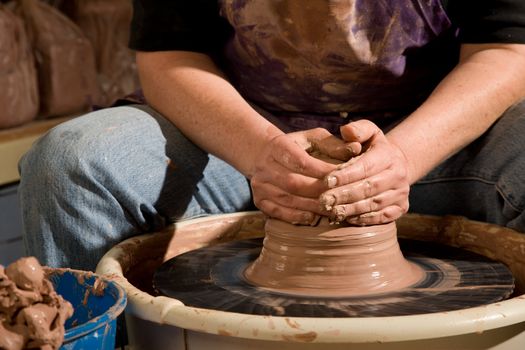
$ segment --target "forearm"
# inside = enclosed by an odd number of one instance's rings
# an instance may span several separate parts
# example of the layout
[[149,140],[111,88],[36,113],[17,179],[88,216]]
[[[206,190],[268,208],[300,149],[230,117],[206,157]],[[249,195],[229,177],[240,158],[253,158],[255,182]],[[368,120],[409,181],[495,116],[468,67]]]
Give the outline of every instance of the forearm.
[[439,85],[427,100],[413,113],[387,134],[387,138],[401,149],[408,162],[410,183],[414,183],[440,163],[483,134],[501,115],[507,108],[525,97],[525,45],[465,45],[462,50],[460,63]]
[[269,140],[282,133],[279,129],[269,122],[254,110],[225,78],[210,58],[203,54],[188,52],[139,52],[136,57],[143,90],[148,103],[171,121],[190,139],[201,148],[217,156],[231,164],[248,177],[252,176],[254,157]]

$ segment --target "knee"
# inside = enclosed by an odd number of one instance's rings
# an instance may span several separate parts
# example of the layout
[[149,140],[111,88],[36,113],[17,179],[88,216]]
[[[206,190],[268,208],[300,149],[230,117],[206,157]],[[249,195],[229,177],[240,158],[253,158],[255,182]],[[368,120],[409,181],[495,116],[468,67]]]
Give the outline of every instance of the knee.
[[28,152],[24,155],[19,164],[19,168],[22,182],[26,179],[39,184],[54,183],[58,180],[65,182],[91,172],[99,168],[98,164],[112,154],[116,153],[119,148],[125,149],[126,142],[139,128],[143,133],[152,124],[148,119],[146,113],[142,112],[137,109],[128,107],[119,107],[93,112],[61,124],[51,130],[37,141]]
[[115,145],[120,143],[119,139],[126,138],[126,134],[114,132],[116,124],[129,122],[128,115],[120,116],[123,111],[110,109],[94,112],[71,120],[61,124],[52,129],[35,142],[31,148],[22,158],[19,163],[20,181],[20,189],[23,196],[24,192],[29,196],[46,196],[52,193],[60,197],[65,196],[73,187],[86,186],[89,177],[95,178],[94,173],[101,168],[100,163],[110,152],[114,152]]
[[21,183],[27,183],[27,179],[40,185],[49,185],[49,182],[58,179],[75,170],[78,166],[78,161],[88,154],[84,148],[84,142],[81,141],[81,131],[65,123],[56,127],[40,138],[22,158],[19,164],[19,168],[21,179]]

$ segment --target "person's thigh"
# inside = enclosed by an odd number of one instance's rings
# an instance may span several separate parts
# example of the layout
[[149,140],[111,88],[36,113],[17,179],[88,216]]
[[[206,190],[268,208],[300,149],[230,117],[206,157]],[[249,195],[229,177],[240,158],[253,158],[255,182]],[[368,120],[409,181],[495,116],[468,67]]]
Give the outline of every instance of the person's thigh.
[[171,221],[212,214],[228,213],[253,208],[248,180],[229,165],[201,150],[182,135],[176,127],[147,106],[128,106],[100,110],[61,124],[42,137],[23,158],[20,163],[21,180],[19,189],[24,225],[27,253],[36,256],[44,264],[50,266],[65,266],[84,269],[94,269],[101,256],[114,244],[133,235],[158,230]]
[[484,221],[510,227],[525,233],[525,101],[512,107],[483,135],[477,140],[443,163],[422,179],[412,186],[410,196],[410,212],[438,215],[462,215],[474,220]]

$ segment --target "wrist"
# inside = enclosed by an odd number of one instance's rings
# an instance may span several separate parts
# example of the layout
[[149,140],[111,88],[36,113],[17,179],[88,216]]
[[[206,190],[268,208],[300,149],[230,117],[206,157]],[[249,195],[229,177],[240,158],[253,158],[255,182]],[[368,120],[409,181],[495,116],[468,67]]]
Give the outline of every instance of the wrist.
[[418,175],[418,171],[405,150],[404,150],[402,146],[397,143],[395,139],[391,138],[387,134],[387,138],[392,146],[396,150],[397,156],[395,158],[402,162],[404,166],[402,167],[406,170],[405,177],[410,185],[416,182],[420,176]]

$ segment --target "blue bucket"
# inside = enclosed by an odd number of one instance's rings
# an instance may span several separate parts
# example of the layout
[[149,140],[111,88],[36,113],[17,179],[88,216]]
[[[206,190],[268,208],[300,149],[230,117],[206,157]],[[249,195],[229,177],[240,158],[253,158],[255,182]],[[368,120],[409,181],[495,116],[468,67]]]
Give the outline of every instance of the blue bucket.
[[[115,350],[116,319],[124,310],[127,299],[124,289],[116,283],[89,272],[64,269],[49,269],[48,277],[54,286],[56,291],[72,304],[74,308],[74,315],[66,321],[64,342],[60,350],[78,350],[82,349],[97,350]],[[101,280],[103,284],[101,289],[100,285]],[[94,283],[99,280],[98,285]]]

